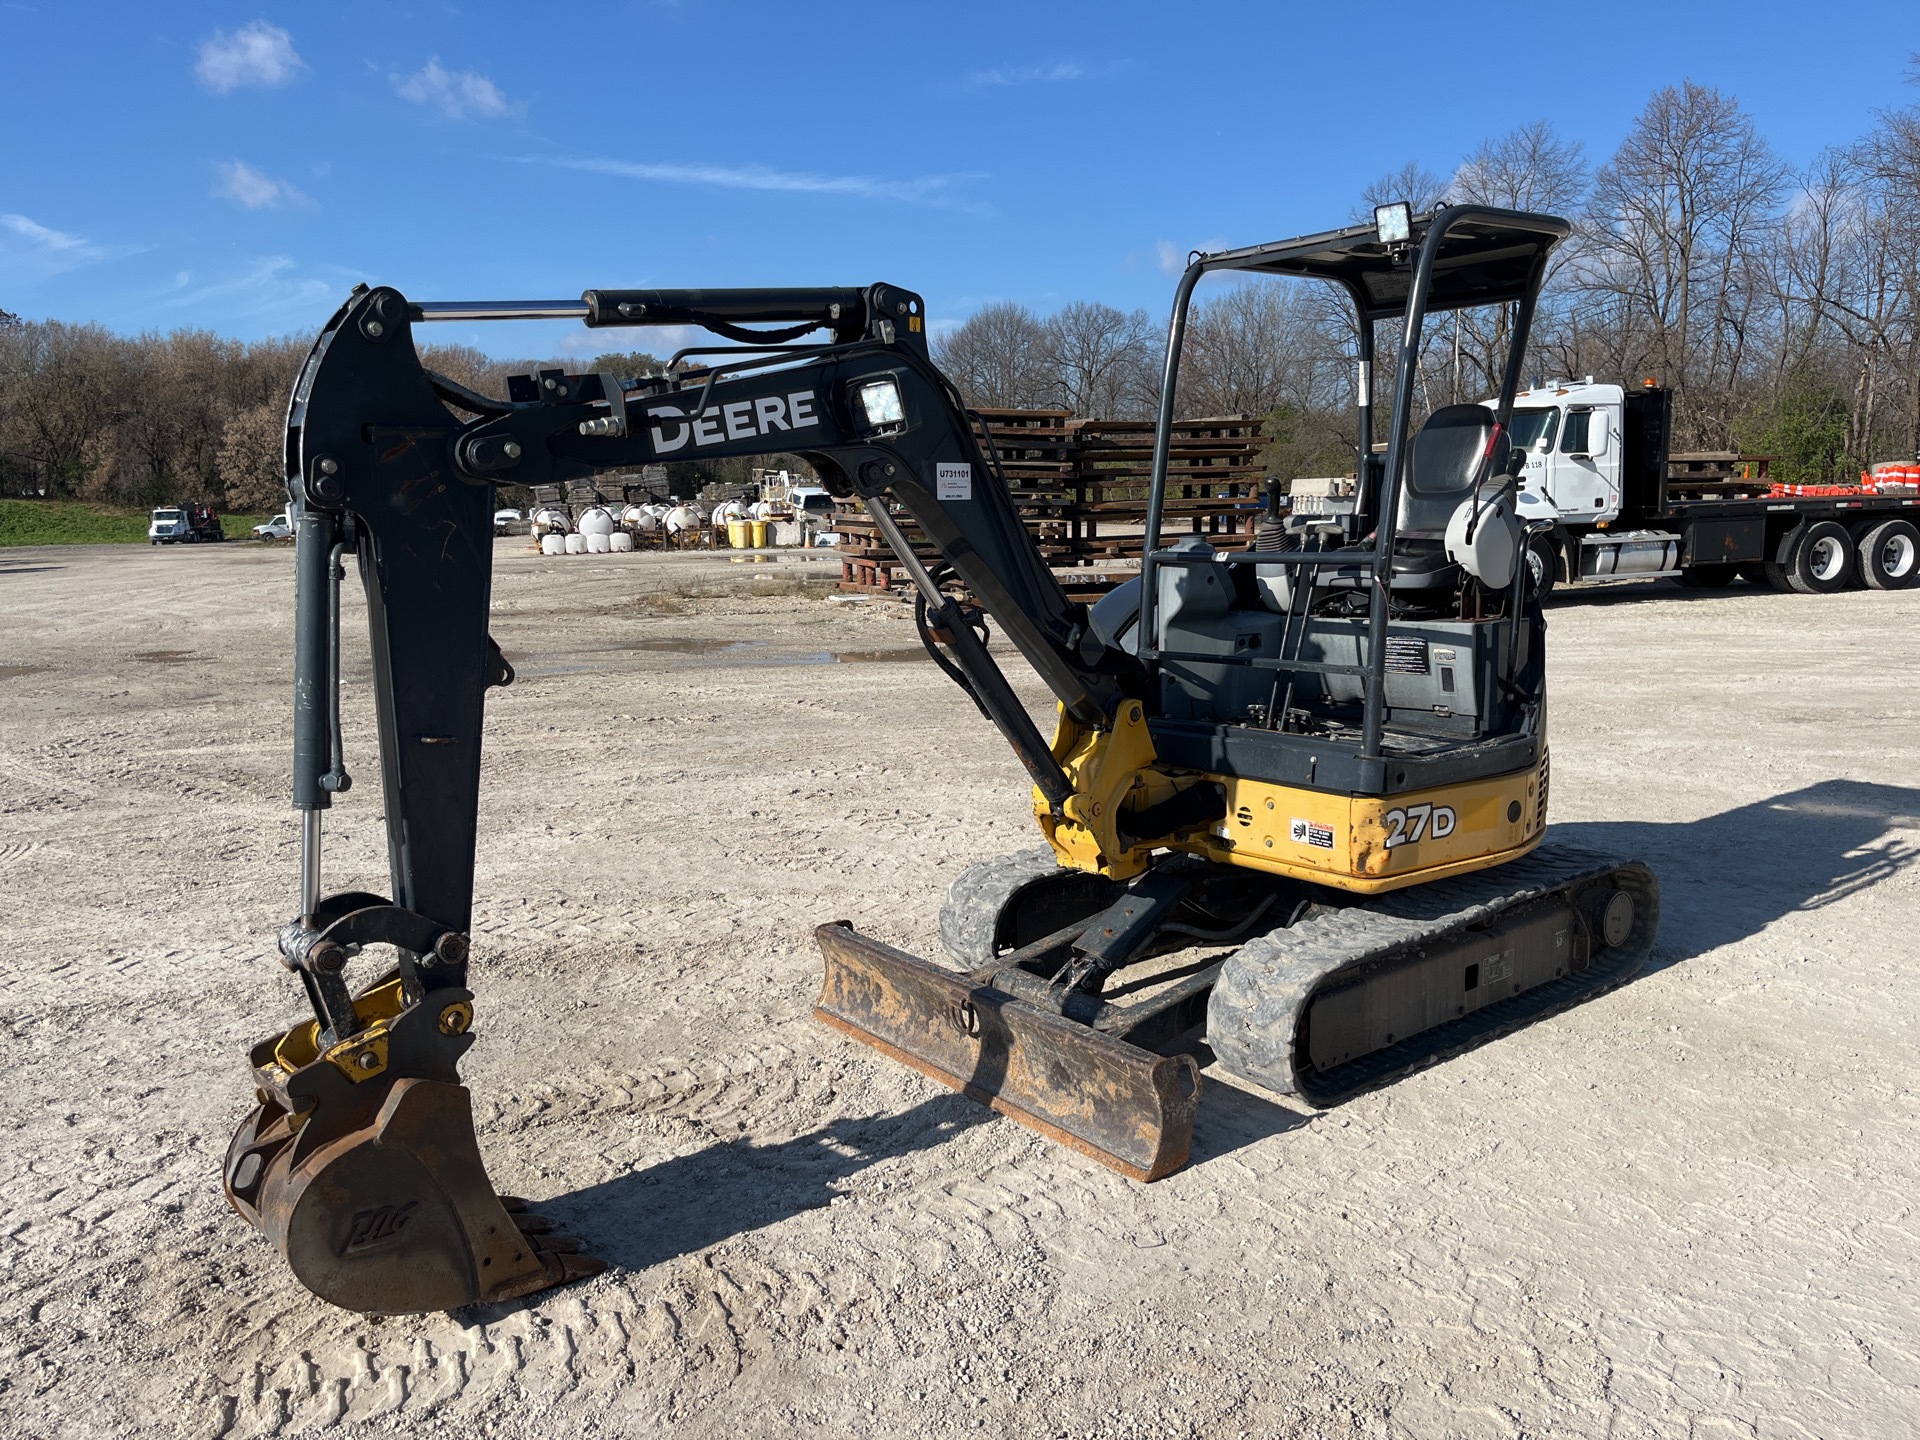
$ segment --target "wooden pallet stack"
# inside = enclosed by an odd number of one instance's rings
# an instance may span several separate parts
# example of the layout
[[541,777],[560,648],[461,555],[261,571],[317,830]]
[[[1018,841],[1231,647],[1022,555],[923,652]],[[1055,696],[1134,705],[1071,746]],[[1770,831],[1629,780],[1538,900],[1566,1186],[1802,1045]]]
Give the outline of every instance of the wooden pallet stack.
[[[1141,558],[1154,439],[1153,422],[1074,419],[1070,412],[990,409],[979,412],[986,428],[980,439],[990,460],[996,453],[1015,505],[1047,560],[1074,593],[1094,593],[1122,580]],[[1263,439],[1257,418],[1231,416],[1176,421],[1170,447],[1163,540],[1185,533],[1206,535],[1226,545],[1251,534],[1259,513]],[[904,581],[896,558],[870,521],[857,513],[839,519],[843,590],[882,591]],[[918,530],[904,513],[897,518],[925,558],[935,558],[931,547],[920,547]]]

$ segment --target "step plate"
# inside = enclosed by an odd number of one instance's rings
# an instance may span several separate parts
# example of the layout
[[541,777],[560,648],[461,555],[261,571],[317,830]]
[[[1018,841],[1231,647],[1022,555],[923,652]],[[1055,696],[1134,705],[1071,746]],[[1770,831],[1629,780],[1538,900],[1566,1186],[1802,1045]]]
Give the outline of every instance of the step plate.
[[1133,1179],[1152,1182],[1180,1168],[1188,1159],[1200,1088],[1198,1065],[1191,1055],[1159,1056],[861,935],[842,922],[820,926],[815,932],[826,963],[816,1018],[958,1092]]

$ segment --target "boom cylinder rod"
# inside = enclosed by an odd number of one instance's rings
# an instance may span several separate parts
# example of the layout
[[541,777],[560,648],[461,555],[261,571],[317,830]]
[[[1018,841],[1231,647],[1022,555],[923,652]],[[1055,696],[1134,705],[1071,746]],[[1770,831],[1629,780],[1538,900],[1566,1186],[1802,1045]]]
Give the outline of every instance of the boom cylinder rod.
[[1072,784],[1005,677],[969,626],[958,616],[956,608],[912,550],[911,544],[887,509],[884,496],[865,499],[867,511],[925,599],[930,613],[948,620],[944,628],[953,654],[990,719],[1005,737],[1040,792],[1057,811],[1073,793]]
[[324,780],[333,766],[335,743],[336,625],[338,593],[331,575],[336,568],[342,521],[332,513],[302,509],[296,526],[295,687],[292,803],[302,814],[300,869],[301,916],[311,915],[319,900],[321,812],[331,806],[331,793]]
[[410,310],[414,320],[427,322],[550,319],[585,320],[591,311],[584,300],[528,300],[524,301],[469,301],[411,302]]
[[317,909],[321,893],[321,858],[322,812],[316,808],[301,812],[302,826],[300,852],[300,917],[304,921],[313,915]]

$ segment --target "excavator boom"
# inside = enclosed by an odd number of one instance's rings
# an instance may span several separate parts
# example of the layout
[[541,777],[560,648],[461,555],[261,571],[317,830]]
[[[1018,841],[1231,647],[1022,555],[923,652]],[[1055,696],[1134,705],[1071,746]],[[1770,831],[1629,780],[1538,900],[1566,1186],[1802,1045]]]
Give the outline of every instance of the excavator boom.
[[[1142,682],[1139,662],[1099,641],[1033,546],[956,393],[927,359],[920,297],[886,284],[861,290],[589,291],[581,302],[414,304],[392,289],[358,290],[315,342],[287,416],[287,479],[297,516],[293,801],[303,818],[299,912],[278,937],[282,959],[301,979],[313,1016],[252,1052],[257,1104],[228,1154],[225,1185],[234,1208],[275,1241],[309,1289],[350,1309],[401,1312],[505,1299],[594,1272],[597,1263],[488,1183],[456,1065],[477,1021],[469,942],[485,690],[512,683],[512,667],[487,633],[494,483],[543,484],[672,459],[800,452],[838,492],[863,498],[918,583],[927,633],[938,636],[947,667],[1007,739],[1047,805],[1064,813],[1075,788],[975,630],[984,609],[1082,725],[1097,729]],[[591,325],[700,324],[748,346],[711,367],[667,379],[551,371],[512,379],[506,398],[485,397],[423,369],[411,331],[427,320],[569,315]],[[391,893],[326,892],[321,879],[322,816],[351,785],[340,728],[340,588],[350,561],[367,591]],[[855,984],[832,944],[822,1016],[878,1042],[901,1006]],[[918,560],[888,501],[915,519],[971,600],[965,605]],[[990,1090],[1017,1114],[1042,1106],[1020,1077],[954,1076],[947,1083]],[[390,947],[392,968],[355,994],[345,971],[367,946]],[[907,977],[896,994],[936,1009],[916,1016],[920,1030],[948,1027],[944,1003]],[[1183,1134],[1176,1102],[1144,1125]],[[1064,1041],[1090,1054],[1115,1047],[1078,1030]],[[820,343],[794,348],[788,340],[824,329]],[[770,339],[742,324],[784,324]]]

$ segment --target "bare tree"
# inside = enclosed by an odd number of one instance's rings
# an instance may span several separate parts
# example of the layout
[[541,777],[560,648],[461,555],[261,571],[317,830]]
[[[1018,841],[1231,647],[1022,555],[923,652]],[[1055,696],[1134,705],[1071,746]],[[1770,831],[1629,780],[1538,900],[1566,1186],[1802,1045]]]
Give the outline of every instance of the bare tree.
[[1556,214],[1572,210],[1584,197],[1589,177],[1583,148],[1578,141],[1561,140],[1550,121],[1544,119],[1525,124],[1501,136],[1484,140],[1460,165],[1448,187],[1448,197],[1455,201]]
[[1759,256],[1773,237],[1786,172],[1732,97],[1690,81],[1658,92],[1640,114],[1620,148],[1595,176],[1579,285],[1588,308],[1602,311],[1601,327],[1613,331],[1620,369],[1651,368],[1673,388],[1687,434],[1694,440],[1725,445],[1764,291]]
[[269,402],[233,412],[227,417],[217,458],[218,476],[228,508],[242,513],[277,509],[287,501],[283,454],[285,439],[285,404]]
[[1059,403],[1080,416],[1119,419],[1149,416],[1158,398],[1157,337],[1144,309],[1128,313],[1100,303],[1072,302],[1046,320],[1044,362]]
[[1447,198],[1448,182],[1414,161],[1409,161],[1397,170],[1379,177],[1363,189],[1360,206],[1355,211],[1355,221],[1371,221],[1374,206],[1407,201],[1415,214],[1425,213]]
[[57,496],[102,494],[118,439],[110,417],[125,384],[124,343],[100,327],[41,322],[9,327],[0,334],[0,451],[7,455],[8,473],[22,489]]
[[1059,402],[1047,376],[1047,334],[1043,323],[1026,307],[1015,302],[999,302],[982,307],[957,328],[938,339],[933,349],[935,362],[955,383],[970,404],[989,407],[1042,408]]
[[[1590,178],[1582,145],[1561,139],[1548,120],[1536,120],[1497,137],[1486,139],[1461,163],[1448,187],[1452,201],[1553,214],[1570,214],[1583,202]],[[1427,389],[1457,403],[1489,394],[1497,385],[1504,368],[1513,322],[1508,306],[1486,312],[1456,312],[1446,330],[1447,354],[1428,357],[1446,370],[1444,387],[1431,375]],[[1535,324],[1537,337],[1551,337],[1564,310],[1556,284],[1559,273],[1577,251],[1578,235],[1556,250]]]
[[[1887,371],[1889,381],[1900,393],[1900,412],[1894,422],[1901,449],[1908,458],[1920,455],[1920,227],[1914,220],[1920,213],[1920,105],[1883,113],[1876,127],[1858,147],[1857,160],[1862,177],[1863,236],[1869,285],[1867,331],[1870,369]],[[1920,54],[1912,62],[1920,71]]]

